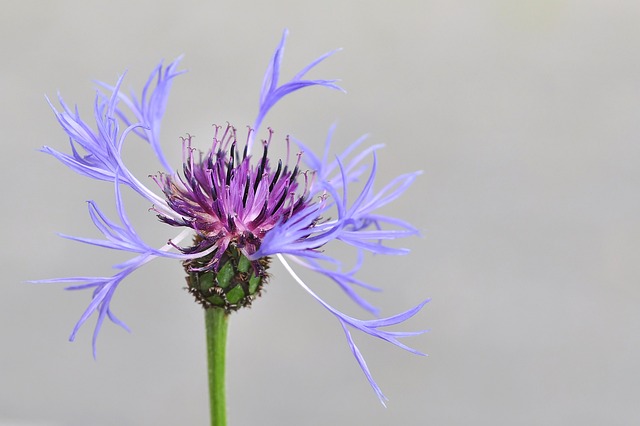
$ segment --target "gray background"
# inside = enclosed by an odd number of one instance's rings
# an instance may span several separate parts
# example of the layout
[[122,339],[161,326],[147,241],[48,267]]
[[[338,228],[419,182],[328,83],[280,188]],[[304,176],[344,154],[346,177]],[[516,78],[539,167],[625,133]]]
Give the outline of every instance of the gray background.
[[[284,27],[291,29],[284,65],[287,77],[318,55],[339,46],[345,48],[312,76],[340,78],[349,95],[314,88],[285,100],[266,121],[283,135],[289,132],[319,149],[330,124],[339,121],[336,139],[339,148],[369,131],[372,143],[382,143],[380,184],[405,171],[425,170],[415,185],[388,210],[424,229],[423,236],[403,242],[413,253],[407,257],[370,259],[360,277],[387,290],[370,298],[389,315],[408,308],[427,296],[434,299],[405,329],[431,328],[432,332],[407,342],[431,356],[417,357],[363,335],[355,336],[378,382],[390,399],[387,410],[381,407],[353,359],[337,322],[295,284],[278,265],[267,293],[252,309],[232,317],[229,347],[229,416],[231,425],[353,425],[638,424],[640,379],[639,201],[640,109],[640,4],[635,1],[424,1],[370,2],[27,1],[4,1],[0,18],[2,157],[2,284],[0,294],[0,425],[206,425],[208,417],[202,315],[183,289],[183,273],[178,262],[157,260],[132,276],[118,289],[112,307],[134,329],[131,335],[108,323],[100,334],[98,362],[91,358],[91,323],[80,332],[76,343],[67,343],[67,335],[89,301],[89,294],[64,292],[61,285],[33,286],[25,280],[81,274],[106,274],[122,256],[59,239],[54,232],[95,237],[83,200],[93,199],[112,212],[112,186],[77,176],[36,149],[45,144],[66,150],[67,143],[42,95],[58,91],[88,114],[93,103],[93,78],[113,83],[122,70],[129,69],[125,86],[139,87],[160,59],[186,54],[183,65],[190,72],[176,80],[163,126],[163,144],[174,165],[179,163],[178,137],[189,131],[205,147],[214,123],[234,122],[239,128],[253,121],[263,71]],[[141,235],[160,245],[175,232],[156,222],[144,201],[126,193],[127,208]],[[131,143],[125,157],[141,179],[159,168],[144,144]],[[308,282],[337,306],[355,315],[361,314],[326,282],[307,274]]]

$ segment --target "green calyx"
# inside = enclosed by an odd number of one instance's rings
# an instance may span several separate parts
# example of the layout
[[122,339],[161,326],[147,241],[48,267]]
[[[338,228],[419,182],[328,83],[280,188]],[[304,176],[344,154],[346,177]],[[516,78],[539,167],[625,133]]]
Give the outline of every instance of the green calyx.
[[267,284],[268,276],[267,271],[270,259],[266,257],[253,262],[243,255],[238,248],[230,245],[219,261],[220,266],[217,271],[198,271],[198,269],[206,266],[213,256],[211,254],[202,258],[185,261],[184,266],[188,275],[186,278],[189,292],[194,295],[196,301],[208,309],[213,308],[222,308],[228,313],[250,305],[255,298],[260,295],[263,285]]

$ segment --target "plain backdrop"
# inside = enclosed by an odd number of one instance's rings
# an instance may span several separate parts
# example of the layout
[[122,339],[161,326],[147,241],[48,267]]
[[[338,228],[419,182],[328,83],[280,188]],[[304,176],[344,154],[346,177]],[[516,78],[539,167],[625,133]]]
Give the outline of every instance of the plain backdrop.
[[[31,285],[26,280],[75,275],[104,275],[125,256],[58,238],[57,232],[89,237],[99,236],[88,218],[85,201],[91,199],[113,213],[113,187],[75,174],[37,149],[44,145],[67,151],[69,143],[44,99],[59,92],[89,119],[94,97],[94,79],[112,83],[127,69],[124,87],[140,88],[154,65],[185,55],[181,66],[189,72],[175,80],[162,130],[162,143],[172,164],[180,165],[179,138],[189,131],[203,148],[209,143],[212,123],[232,122],[240,129],[254,120],[263,73],[285,27],[291,29],[282,71],[287,78],[320,54],[338,47],[344,48],[310,75],[315,78],[339,78],[348,95],[315,87],[286,99],[265,120],[282,140],[289,133],[320,150],[330,124],[338,123],[335,140],[337,150],[367,132],[371,143],[383,143],[377,189],[400,173],[424,170],[417,182],[384,212],[408,220],[422,230],[422,236],[391,245],[412,249],[406,257],[369,257],[359,277],[386,290],[369,298],[389,316],[432,297],[423,311],[400,330],[431,329],[430,333],[406,341],[430,357],[418,357],[364,335],[354,335],[376,379],[390,400],[386,409],[380,405],[350,353],[339,324],[275,264],[267,293],[250,309],[232,316],[229,334],[228,408],[230,425],[631,425],[640,423],[640,261],[640,160],[640,4],[636,1],[489,0],[351,1],[67,1],[3,0],[0,21],[0,92],[2,215],[0,310],[0,426],[206,425],[208,418],[203,317],[184,289],[184,274],[178,261],[154,261],[125,281],[114,296],[113,309],[133,330],[131,334],[106,323],[98,343],[98,360],[91,356],[91,320],[71,344],[68,335],[90,300],[89,292],[65,292],[62,285]],[[124,202],[137,230],[150,243],[160,245],[177,232],[157,222],[146,202],[127,191]],[[124,157],[143,182],[160,167],[145,144],[131,142]],[[367,316],[320,276],[305,274],[307,282],[336,306],[355,316]]]

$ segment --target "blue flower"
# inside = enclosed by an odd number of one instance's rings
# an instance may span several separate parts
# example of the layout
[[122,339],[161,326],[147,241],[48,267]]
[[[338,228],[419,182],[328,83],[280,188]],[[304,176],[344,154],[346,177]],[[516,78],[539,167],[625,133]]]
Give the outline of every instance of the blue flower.
[[[382,145],[360,149],[366,138],[360,138],[338,155],[331,156],[332,126],[322,156],[317,156],[302,142],[293,140],[300,151],[292,160],[289,137],[285,161],[274,162],[269,155],[273,132],[269,129],[267,138],[261,141],[259,154],[253,155],[255,138],[267,113],[285,96],[304,87],[320,86],[343,91],[334,80],[305,80],[306,73],[335,52],[329,52],[311,63],[286,83],[280,84],[280,68],[286,36],[285,31],[266,72],[260,95],[258,115],[243,144],[238,142],[234,126],[215,127],[212,146],[204,153],[192,148],[191,137],[183,138],[183,165],[179,172],[172,169],[162,151],[159,139],[161,123],[172,81],[184,71],[177,71],[180,58],[165,67],[161,64],[155,68],[138,98],[120,91],[124,75],[112,86],[99,83],[108,93],[97,92],[94,108],[95,127],[90,126],[76,108],[71,110],[59,96],[60,111],[49,102],[70,142],[70,154],[45,146],[42,151],[55,157],[75,172],[94,179],[113,182],[118,220],[109,219],[92,200],[88,202],[89,214],[104,240],[61,235],[82,243],[132,253],[133,257],[115,267],[116,273],[109,277],[82,276],[33,281],[43,283],[70,283],[69,290],[93,289],[91,302],[72,331],[70,341],[74,340],[79,329],[93,314],[98,316],[92,339],[95,357],[97,337],[105,318],[128,330],[127,326],[112,313],[110,304],[117,286],[132,272],[156,258],[181,259],[190,274],[223,273],[225,258],[244,259],[247,264],[244,271],[264,278],[269,258],[276,257],[299,285],[335,317],[341,325],[354,356],[383,404],[386,399],[372,377],[366,364],[351,335],[354,329],[389,342],[412,353],[424,355],[400,342],[400,338],[425,332],[392,332],[383,329],[401,323],[417,314],[428,300],[401,314],[370,320],[359,320],[336,310],[309,288],[292,268],[292,264],[320,274],[336,283],[358,306],[378,317],[379,310],[357,293],[356,287],[374,291],[380,290],[356,278],[366,252],[388,255],[406,254],[408,250],[388,247],[383,242],[417,234],[417,229],[402,220],[377,213],[379,209],[399,197],[412,183],[420,173],[403,174],[376,191],[374,185],[378,166],[376,152]],[[127,186],[147,200],[161,221],[182,230],[161,248],[151,247],[138,235],[128,219],[121,197],[122,186]],[[121,154],[125,140],[135,136],[148,143],[165,171],[152,177],[163,195],[154,192],[134,176],[124,163]],[[323,245],[336,240],[351,246],[357,254],[357,263],[345,271],[343,262],[324,252]],[[226,305],[226,309],[235,309],[249,303],[250,299]],[[362,187],[352,201],[348,196],[362,180]],[[193,238],[191,245],[180,246],[188,238]],[[206,307],[209,299],[200,298]]]

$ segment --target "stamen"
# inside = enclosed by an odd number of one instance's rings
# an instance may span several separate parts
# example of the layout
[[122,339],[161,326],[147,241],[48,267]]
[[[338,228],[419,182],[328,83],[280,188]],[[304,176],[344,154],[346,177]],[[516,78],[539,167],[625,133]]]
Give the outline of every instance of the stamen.
[[221,139],[221,150],[227,151],[227,146],[231,136],[231,134],[233,134],[235,129],[233,128],[229,122],[227,122],[227,127],[226,127]]
[[221,130],[221,126],[214,124],[212,125],[214,128],[214,133],[211,150],[212,153],[216,151],[218,147],[220,140],[218,137],[219,131]]
[[189,178],[189,183],[191,187],[192,192],[195,196],[196,191],[198,187],[197,181],[195,177],[196,176],[192,176],[190,177]]
[[282,205],[287,197],[288,191],[284,191],[280,199],[273,209],[272,208],[271,214],[273,214],[277,211],[279,210],[279,209]]
[[267,160],[268,149],[266,141],[265,141],[263,150],[263,154],[260,165],[256,173],[256,178],[254,184],[254,192],[256,192],[259,184],[263,176],[264,171],[266,166]]
[[248,195],[250,184],[250,179],[248,175],[247,177],[242,201],[243,207],[246,207],[246,202]]
[[248,152],[248,148],[250,144],[252,139],[252,135],[254,131],[251,127],[252,126],[247,126],[248,131],[247,132],[247,137],[245,142],[245,146],[243,159],[247,157],[246,156]]
[[288,185],[291,186],[292,184],[295,180],[297,176],[299,170],[298,165],[296,165],[289,179]]
[[267,156],[268,154],[268,143],[265,143],[264,146],[263,151],[263,155],[262,157],[260,166],[259,171],[260,174],[264,173],[265,168],[268,160]]
[[288,217],[292,217],[290,216],[292,215],[294,210],[294,205],[295,195],[292,191],[291,193],[289,193],[290,197],[289,204],[290,202],[290,207],[287,218]]
[[282,167],[282,160],[279,160],[278,162],[278,166],[269,187],[269,192],[271,192],[280,175]]
[[226,179],[225,181],[227,186],[229,186],[231,181],[231,179],[233,172],[233,160],[231,159],[228,164],[227,167]]
[[265,201],[261,210],[259,214],[257,215],[255,219],[250,222],[250,226],[254,226],[260,223],[265,217],[268,205],[268,200],[265,200]]
[[290,154],[290,138],[288,134],[285,139],[286,139],[286,159],[285,164],[287,165],[289,164]]
[[189,145],[189,141],[187,138],[181,137],[180,137],[182,144],[182,156],[183,162],[184,164],[187,160],[188,156],[188,151],[190,147]]
[[234,233],[237,229],[237,227],[235,223],[234,218],[230,215],[228,215],[227,219],[230,233]]
[[236,141],[233,141],[233,142],[230,149],[230,160],[232,163],[236,156]]
[[213,201],[217,201],[218,197],[216,186],[214,179],[214,175],[213,170],[208,170],[208,173],[210,177],[211,183],[210,193]]
[[290,214],[289,217],[302,206],[307,199],[305,196],[300,196],[294,206],[293,204],[290,210]]
[[274,133],[273,129],[270,127],[268,127],[269,136],[267,141],[264,141],[266,144],[267,145],[271,143],[271,140]]

